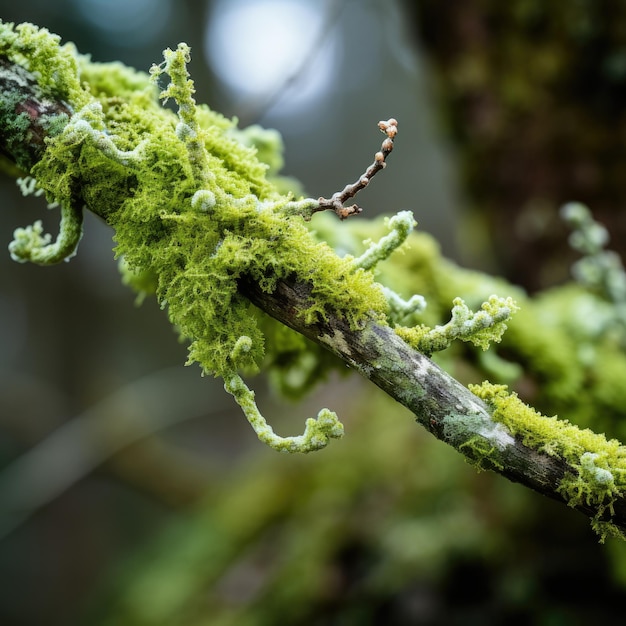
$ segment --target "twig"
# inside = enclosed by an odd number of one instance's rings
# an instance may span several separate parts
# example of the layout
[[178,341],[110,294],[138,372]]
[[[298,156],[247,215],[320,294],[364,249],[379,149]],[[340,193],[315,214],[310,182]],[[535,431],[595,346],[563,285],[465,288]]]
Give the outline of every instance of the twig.
[[[252,281],[242,282],[242,292],[255,304],[271,316],[329,350],[414,413],[418,422],[439,439],[454,447],[483,469],[489,469],[549,497],[568,504],[593,519],[602,534],[602,522],[609,521],[622,532],[626,533],[626,496],[617,494],[609,509],[582,498],[571,500],[558,488],[566,476],[575,476],[578,470],[561,457],[544,450],[537,450],[526,445],[522,434],[512,435],[504,425],[494,419],[492,410],[478,397],[424,355],[413,349],[389,327],[370,320],[361,330],[352,330],[345,320],[332,314],[326,319],[306,326],[294,311],[302,311],[310,301],[312,288],[308,285],[287,280],[279,282],[274,293],[265,293]],[[480,449],[490,452],[486,457],[480,454]],[[380,362],[389,366],[372,367]]]
[[387,136],[382,143],[380,151],[376,152],[373,162],[359,178],[356,182],[347,185],[342,191],[336,192],[329,198],[320,197],[316,200],[309,198],[288,203],[283,209],[287,212],[302,215],[306,220],[310,220],[313,214],[321,211],[330,210],[334,211],[341,220],[362,212],[362,208],[355,204],[348,206],[344,206],[345,202],[367,186],[374,175],[386,167],[386,160],[393,149],[395,137],[398,131],[398,122],[394,117],[384,121],[380,121],[377,126]]
[[397,127],[398,123],[396,119],[392,118],[386,121],[380,121],[378,124],[379,129],[386,134],[386,138],[383,142],[380,150],[375,154],[374,161],[367,169],[363,175],[354,183],[347,185],[341,192],[337,192],[329,199],[320,197],[318,201],[319,205],[318,211],[331,209],[343,220],[350,216],[361,212],[362,208],[355,204],[347,207],[343,205],[347,200],[353,197],[368,185],[372,177],[380,171],[386,166],[386,159],[393,149],[393,141],[398,131]]

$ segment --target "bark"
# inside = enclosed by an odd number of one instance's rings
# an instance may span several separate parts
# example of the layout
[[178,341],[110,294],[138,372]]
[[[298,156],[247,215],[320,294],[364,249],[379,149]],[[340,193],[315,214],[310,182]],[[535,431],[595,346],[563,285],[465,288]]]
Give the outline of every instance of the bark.
[[[47,97],[40,89],[34,77],[20,66],[12,63],[7,59],[0,57],[0,119],[0,153],[16,164],[21,169],[27,171],[36,163],[45,149],[44,137],[48,136],[49,128],[46,123],[52,115],[67,114],[68,120],[72,112],[66,103]],[[16,93],[17,90],[24,96],[17,100],[8,99],[7,94]]]
[[[494,446],[494,422],[489,407],[464,386],[424,355],[412,349],[387,326],[370,321],[361,330],[352,330],[344,319],[330,315],[326,320],[304,326],[298,314],[309,306],[310,287],[297,282],[281,281],[273,294],[264,293],[252,282],[242,283],[242,291],[256,305],[274,318],[328,349],[390,396],[413,412],[418,422],[439,439],[451,445],[483,468],[495,471],[512,481],[520,483],[546,496],[563,501],[563,496],[555,490],[566,474],[577,474],[576,470],[561,458],[543,453],[526,446],[517,438],[487,459],[473,453],[473,447],[468,445],[471,439],[484,440],[484,446]],[[611,522],[626,531],[626,501],[621,497],[614,505],[614,513]],[[599,512],[595,507],[583,503],[574,507],[592,518]]]

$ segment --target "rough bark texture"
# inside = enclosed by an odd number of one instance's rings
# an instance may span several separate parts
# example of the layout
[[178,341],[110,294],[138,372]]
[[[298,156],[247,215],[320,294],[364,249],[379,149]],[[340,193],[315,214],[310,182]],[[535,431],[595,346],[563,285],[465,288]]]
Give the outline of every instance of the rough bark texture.
[[[494,470],[511,480],[558,500],[565,500],[556,490],[561,480],[569,473],[576,474],[576,470],[561,459],[529,448],[494,420],[488,407],[467,389],[422,354],[412,349],[388,327],[371,319],[358,330],[352,329],[344,319],[330,315],[326,319],[307,326],[301,313],[309,307],[310,285],[294,281],[281,281],[273,293],[264,293],[255,283],[243,280],[240,286],[242,293],[266,313],[329,350],[414,413],[418,421],[435,436],[454,447],[482,468]],[[12,81],[14,85],[20,85],[23,95],[19,102],[7,103],[0,98],[0,149],[5,156],[18,164],[21,169],[28,170],[37,162],[45,148],[46,127],[42,120],[51,110],[69,112],[66,105],[60,102],[52,103],[41,94],[33,78],[28,76],[22,68],[13,67],[6,61],[0,58],[1,81]],[[613,504],[614,514],[609,521],[626,532],[626,501],[621,497]],[[575,507],[590,517],[596,517],[599,509],[583,503]],[[29,127],[23,125],[15,132],[16,118],[29,121]]]
[[[44,138],[52,131],[47,123],[51,115],[66,114],[69,120],[71,112],[67,104],[50,98],[43,94],[33,76],[21,67],[12,63],[8,60],[0,57],[0,94],[4,94],[0,101],[0,153],[10,159],[21,169],[27,171],[39,159],[45,148]],[[18,88],[24,96],[18,100],[10,100],[5,94],[12,93]]]
[[[544,495],[563,501],[562,497],[555,488],[568,473],[576,473],[574,469],[560,458],[539,452],[526,446],[518,438],[494,454],[493,462],[474,456],[468,443],[471,439],[483,438],[485,446],[492,446],[497,433],[493,432],[494,424],[489,408],[465,387],[425,356],[411,348],[388,327],[371,321],[362,330],[352,330],[345,320],[330,315],[327,320],[308,325],[302,323],[299,313],[307,308],[310,290],[305,284],[281,282],[272,294],[263,293],[254,283],[242,283],[242,290],[253,303],[276,319],[327,348],[349,365],[415,414],[417,421],[439,439],[453,446],[483,468],[493,470]],[[626,531],[626,501],[620,500],[614,504],[615,515],[610,521]],[[582,504],[576,508],[592,518],[598,513],[595,507]],[[466,419],[470,419],[467,428],[454,428]]]

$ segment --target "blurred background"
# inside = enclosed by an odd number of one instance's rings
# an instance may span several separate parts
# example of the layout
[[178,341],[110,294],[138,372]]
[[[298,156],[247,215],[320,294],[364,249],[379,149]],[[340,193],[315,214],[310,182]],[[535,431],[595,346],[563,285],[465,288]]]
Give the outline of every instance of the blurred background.
[[[322,405],[335,409],[346,425],[347,437],[322,453],[299,458],[279,455],[260,444],[219,381],[200,377],[198,368],[183,368],[187,354],[154,301],[134,307],[135,295],[120,284],[110,228],[88,214],[78,256],[69,263],[47,269],[13,263],[6,252],[0,259],[0,623],[13,626],[107,624],[122,626],[244,624],[573,624],[616,619],[626,599],[626,551],[614,540],[601,547],[583,517],[495,476],[476,472],[456,453],[419,430],[409,413],[356,377],[333,379],[295,406],[272,394],[262,376],[253,382],[261,408],[281,434],[295,434]],[[360,175],[381,143],[377,120],[397,117],[401,129],[389,166],[359,198],[369,217],[411,208],[421,229],[435,235],[446,255],[466,265],[500,274],[533,292],[567,280],[571,258],[556,210],[565,200],[587,201],[613,234],[612,248],[622,252],[626,224],[621,211],[626,193],[626,8],[617,1],[340,0],[55,0],[0,1],[0,19],[45,26],[99,61],[119,60],[144,71],[160,60],[162,48],[190,43],[197,100],[241,121],[279,129],[285,141],[286,173],[300,179],[310,196],[328,195]],[[22,199],[12,180],[0,179],[0,233],[7,245],[14,229],[42,218],[53,233],[58,218],[36,199]]]

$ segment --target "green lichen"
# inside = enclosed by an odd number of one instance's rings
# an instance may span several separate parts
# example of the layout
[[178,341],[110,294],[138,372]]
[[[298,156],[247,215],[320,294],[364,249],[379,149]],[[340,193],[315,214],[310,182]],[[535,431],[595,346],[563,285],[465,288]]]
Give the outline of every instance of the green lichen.
[[[260,437],[278,450],[315,450],[343,432],[335,415],[324,409],[315,420],[309,420],[303,436],[283,439],[275,435],[255,406],[254,395],[241,378],[241,373],[254,373],[268,362],[283,381],[282,387],[295,395],[328,371],[328,354],[259,313],[239,291],[239,279],[254,280],[264,291],[272,292],[280,279],[294,278],[311,286],[309,306],[300,314],[308,325],[333,314],[343,316],[354,330],[373,317],[383,323],[413,322],[425,312],[425,298],[419,294],[405,298],[375,282],[374,270],[410,237],[415,223],[411,212],[402,212],[385,223],[387,234],[369,237],[364,252],[339,257],[329,245],[314,238],[302,217],[312,213],[316,200],[280,194],[273,181],[282,162],[278,135],[256,128],[241,132],[232,122],[194,101],[194,87],[186,68],[191,56],[187,45],[165,51],[163,63],[152,68],[150,76],[116,64],[93,64],[44,30],[0,26],[0,49],[42,78],[42,86],[68,102],[74,113],[68,123],[49,138],[46,152],[31,172],[38,190],[62,207],[62,228],[56,243],[43,235],[40,224],[17,231],[11,251],[15,258],[46,262],[68,257],[80,237],[80,212],[75,181],[80,180],[80,201],[114,227],[123,279],[143,296],[154,292],[176,329],[190,343],[188,363],[198,363],[204,373],[221,376]],[[512,299],[493,296],[475,313],[459,298],[454,299],[452,319],[445,325],[400,327],[395,330],[413,346],[429,354],[459,338],[485,350],[491,341],[499,341],[516,306]],[[493,445],[493,433],[481,434],[486,456]],[[42,41],[46,54],[30,54]],[[176,112],[161,105],[166,100],[174,101]],[[271,167],[259,159],[257,144]]]
[[[375,242],[370,239],[366,241],[368,248],[358,257],[353,260],[354,267],[368,270],[376,268],[378,264],[390,257],[392,253],[404,244],[416,225],[412,211],[402,211],[390,218],[384,217],[384,224],[391,232]],[[413,319],[424,311],[426,307],[426,300],[421,294],[415,294],[406,300],[390,288],[381,286],[388,304],[387,318],[390,323],[398,323]]]
[[379,263],[387,258],[404,243],[416,224],[412,212],[408,211],[402,211],[391,218],[384,218],[385,223],[391,232],[376,242],[368,241],[369,245],[366,251],[353,261],[355,267],[366,269],[372,269]]
[[493,420],[502,424],[528,447],[564,459],[572,469],[562,480],[556,489],[572,507],[583,504],[595,507],[597,512],[592,521],[593,527],[600,532],[602,538],[609,532],[620,535],[620,530],[610,524],[614,502],[626,493],[626,447],[615,439],[609,439],[588,429],[582,429],[566,420],[545,416],[521,401],[516,393],[509,393],[506,386],[485,382],[480,385],[470,385],[470,390],[486,402],[493,409]]
[[506,321],[519,309],[511,297],[503,298],[493,295],[488,300],[482,304],[479,311],[473,312],[462,299],[457,297],[453,301],[452,315],[450,321],[443,325],[438,325],[432,328],[422,324],[414,327],[397,326],[395,332],[414,348],[428,355],[446,348],[457,339],[468,342],[486,351],[492,342],[499,342],[507,327]]
[[29,23],[17,24],[0,22],[0,55],[11,59],[29,71],[36,77],[38,85],[52,96],[59,98],[79,108],[88,103],[88,97],[81,83],[78,71],[79,57],[73,44],[69,43],[61,45],[59,36],[52,34],[45,28],[39,28]]
[[82,226],[83,218],[82,211],[71,206],[63,206],[61,210],[61,217],[59,233],[54,243],[51,243],[51,235],[43,233],[43,226],[40,220],[35,221],[33,225],[22,228],[17,228],[14,233],[14,239],[8,246],[12,260],[24,263],[28,261],[41,265],[49,265],[68,260],[76,254],[78,244],[82,236]]
[[[252,427],[260,440],[276,450],[284,452],[309,452],[325,448],[331,438],[341,438],[344,433],[343,425],[339,421],[335,413],[324,408],[320,411],[316,419],[310,418],[306,420],[306,427],[303,435],[288,437],[281,437],[275,434],[273,430],[259,411],[254,399],[254,392],[248,388],[241,377],[235,374],[229,379],[225,381],[225,390],[233,396],[242,409]],[[250,348],[252,342],[246,342]],[[244,340],[250,338],[239,338]]]
[[512,435],[504,425],[493,420],[478,409],[473,413],[457,413],[449,415],[445,419],[443,429],[445,440],[460,451],[466,458],[470,462],[479,469],[503,469],[504,465],[501,454],[506,448],[515,443]]
[[16,91],[4,90],[0,98],[0,121],[7,137],[7,147],[15,156],[15,160],[18,166],[27,161],[28,157],[28,151],[26,147],[28,143],[28,138],[31,124],[31,120],[26,112],[15,115],[16,106],[21,102],[21,97]]
[[[14,232],[14,239],[8,246],[11,257],[14,261],[22,263],[29,261],[41,265],[50,265],[69,260],[75,255],[82,235],[83,214],[81,209],[70,204],[61,207],[61,217],[58,235],[54,243],[51,243],[52,236],[43,232],[42,222],[38,220],[31,226],[23,228],[17,228]],[[38,196],[43,195],[43,190],[37,186],[37,181],[31,177],[18,178],[17,182],[24,196],[33,195]],[[56,204],[49,204],[48,208],[56,208]]]

